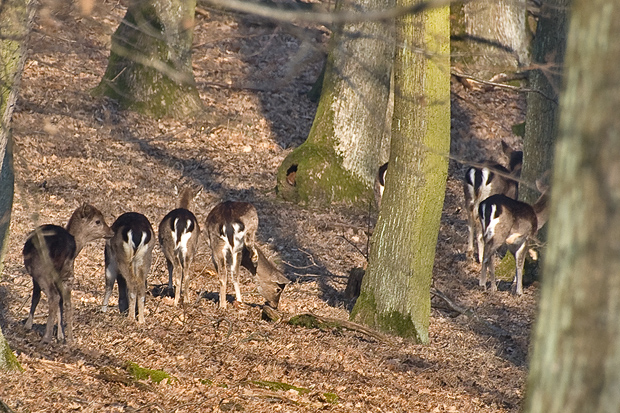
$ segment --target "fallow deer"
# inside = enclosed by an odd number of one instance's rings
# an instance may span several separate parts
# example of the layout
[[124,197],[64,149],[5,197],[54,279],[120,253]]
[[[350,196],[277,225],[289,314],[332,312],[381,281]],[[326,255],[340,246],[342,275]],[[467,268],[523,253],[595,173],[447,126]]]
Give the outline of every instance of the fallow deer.
[[266,300],[266,304],[274,309],[278,308],[280,297],[286,285],[291,281],[283,275],[268,259],[259,247],[255,246],[255,250],[257,254],[258,258],[256,262],[252,260],[252,254],[245,246],[243,250],[241,265],[247,269],[251,274],[255,276],[257,288],[259,292]]
[[502,140],[502,151],[510,159],[508,169],[495,162],[487,161],[483,167],[469,167],[466,172],[464,183],[464,190],[465,204],[468,217],[468,256],[474,257],[474,237],[476,237],[477,245],[478,261],[482,263],[482,258],[484,242],[478,214],[478,209],[480,202],[492,195],[497,194],[502,194],[511,198],[516,199],[518,195],[518,183],[515,179],[519,178],[521,170],[523,155],[522,151],[515,151]]
[[380,208],[383,194],[385,186],[385,179],[387,171],[388,166],[388,162],[387,162],[381,166],[378,171],[377,175],[375,179],[374,190],[375,199],[378,210]]
[[112,293],[115,281],[118,281],[119,299],[119,309],[121,313],[128,311],[128,315],[131,319],[135,319],[137,310],[137,323],[144,323],[144,312],[147,277],[150,269],[155,238],[150,222],[144,215],[134,212],[128,212],[118,217],[111,227],[115,235],[106,242],[105,253],[105,275],[106,279],[105,294],[102,309],[103,313],[107,311],[109,299]]
[[529,240],[533,238],[546,222],[548,217],[548,189],[538,180],[537,187],[543,193],[533,205],[515,200],[503,194],[493,195],[480,203],[479,208],[479,213],[484,242],[484,250],[479,285],[486,289],[487,271],[490,275],[491,291],[496,291],[495,276],[493,258],[499,247],[506,243],[509,251],[514,255],[516,263],[516,270],[512,288],[513,294],[522,295],[523,291],[522,281],[524,264]]
[[[224,309],[227,303],[226,299],[227,285],[229,274],[234,286],[237,302],[241,304],[242,300],[238,278],[244,246],[251,253],[251,261],[256,265],[260,259],[255,248],[255,236],[258,226],[258,213],[252,204],[245,202],[226,201],[215,206],[207,216],[206,227],[212,252],[212,259],[218,274],[220,284],[219,307]],[[227,270],[230,265],[230,271]]]
[[179,204],[179,208],[173,210],[164,217],[159,226],[158,236],[161,247],[167,262],[167,267],[169,275],[169,290],[174,291],[174,305],[178,306],[183,299],[183,294],[187,294],[187,289],[191,266],[198,244],[200,233],[200,227],[195,216],[189,209],[189,205],[194,194],[190,188],[186,188],[181,194],[181,198]]
[[[58,320],[57,339],[61,342],[65,337],[62,326],[64,321],[66,333],[66,341],[70,343],[73,339],[73,310],[71,300],[71,292],[74,275],[74,260],[87,243],[100,238],[109,238],[113,236],[113,230],[106,224],[102,212],[90,205],[84,204],[74,211],[65,229],[55,225],[42,225],[29,234],[23,249],[24,264],[26,269],[33,279],[33,290],[31,308],[25,327],[31,330],[35,311],[40,299],[42,289],[48,298],[49,313],[45,333],[42,342],[50,342],[52,338],[54,325]],[[65,312],[67,317],[62,317]]]

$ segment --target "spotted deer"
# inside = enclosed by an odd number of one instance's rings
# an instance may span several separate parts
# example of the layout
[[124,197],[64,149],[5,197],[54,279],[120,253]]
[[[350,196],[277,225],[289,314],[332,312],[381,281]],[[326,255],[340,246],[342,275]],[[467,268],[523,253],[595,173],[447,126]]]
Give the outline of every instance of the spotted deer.
[[542,194],[533,205],[515,200],[503,194],[495,194],[482,201],[479,206],[479,213],[484,243],[484,250],[479,285],[486,289],[487,275],[488,270],[491,285],[490,288],[492,292],[496,290],[495,276],[493,258],[498,248],[506,243],[509,251],[514,255],[516,263],[516,270],[512,288],[513,294],[522,295],[523,291],[522,281],[524,264],[529,241],[533,238],[546,222],[548,217],[548,188],[539,180],[536,185]]
[[258,246],[254,246],[257,256],[257,261],[252,261],[252,254],[247,247],[243,247],[241,265],[247,269],[251,274],[255,276],[257,288],[262,297],[266,299],[266,304],[274,309],[278,308],[280,297],[286,285],[291,281],[283,275],[269,260]]
[[103,313],[107,311],[109,299],[112,293],[115,282],[118,282],[119,298],[119,309],[121,313],[128,311],[128,316],[135,320],[137,308],[137,323],[144,323],[144,312],[147,277],[150,269],[155,238],[150,222],[144,215],[134,212],[128,212],[118,217],[111,227],[115,235],[106,242],[105,253],[105,275],[106,279],[105,294],[102,309]]
[[212,259],[218,274],[220,283],[219,308],[225,309],[227,304],[226,297],[228,276],[233,281],[237,303],[243,303],[238,279],[244,246],[250,253],[252,262],[256,265],[259,261],[259,256],[255,248],[255,236],[258,226],[258,213],[252,204],[245,202],[226,201],[215,206],[208,215],[206,221],[206,228],[212,252]]
[[482,262],[482,258],[484,243],[478,212],[480,202],[494,194],[502,194],[515,200],[518,195],[518,179],[520,175],[523,156],[523,151],[515,151],[502,140],[502,151],[510,159],[508,168],[491,161],[485,162],[483,167],[469,167],[466,172],[464,183],[464,193],[465,203],[468,219],[468,256],[474,258],[474,236],[477,241],[478,262]]
[[183,300],[183,295],[187,293],[187,288],[192,262],[197,249],[200,233],[200,227],[195,216],[189,209],[190,203],[194,196],[194,191],[190,188],[186,188],[181,194],[179,208],[170,211],[161,221],[158,233],[160,245],[166,259],[169,278],[169,290],[174,291],[174,305],[178,306]]
[[62,327],[65,323],[66,342],[73,341],[73,309],[71,301],[71,292],[74,275],[74,260],[87,243],[102,238],[110,238],[113,234],[112,229],[107,225],[101,212],[91,205],[84,204],[75,210],[65,228],[54,225],[42,225],[29,234],[23,249],[24,264],[27,271],[33,278],[33,291],[30,311],[25,327],[31,330],[35,311],[40,299],[41,291],[44,291],[48,299],[49,313],[45,332],[42,341],[47,343],[51,341],[54,327],[57,319],[57,340],[62,341],[65,337]]

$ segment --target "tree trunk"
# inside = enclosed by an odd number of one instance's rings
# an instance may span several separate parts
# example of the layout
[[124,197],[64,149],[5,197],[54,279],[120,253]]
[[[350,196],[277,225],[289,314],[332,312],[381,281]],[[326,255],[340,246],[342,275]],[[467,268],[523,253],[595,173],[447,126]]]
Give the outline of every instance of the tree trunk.
[[[394,50],[393,37],[393,22],[364,22],[356,24],[347,24],[335,29],[330,48],[319,105],[312,128],[305,143],[289,154],[280,167],[278,174],[278,193],[286,199],[307,204],[328,204],[334,201],[354,202],[371,199],[371,189],[377,169],[381,163],[387,161],[389,140],[385,132],[385,123],[389,93],[389,82]],[[353,2],[342,2],[355,11],[393,7],[393,0],[357,0]],[[296,172],[294,181],[290,177],[292,171]]]
[[455,64],[467,73],[481,78],[488,79],[499,73],[506,72],[513,72],[529,63],[528,40],[526,28],[526,2],[510,0],[476,0],[453,5],[452,9],[455,19],[452,32],[455,40],[452,45]]
[[[27,41],[34,12],[34,8],[30,0],[11,0],[3,3],[0,9],[0,60],[0,111],[1,115],[0,122],[0,273],[1,271],[9,235],[9,229],[14,190],[14,181],[12,149],[12,139],[10,125],[17,95],[18,87],[25,61]],[[10,349],[0,329],[0,369],[8,369],[19,368],[19,364]]]
[[94,93],[108,96],[118,101],[122,107],[155,117],[167,117],[184,118],[193,116],[201,112],[202,106],[193,76],[191,62],[191,50],[193,35],[195,0],[131,0],[125,17],[112,37],[112,45],[106,73]]
[[536,327],[525,412],[616,412],[620,403],[620,302],[620,259],[618,235],[620,231],[620,117],[620,95],[616,87],[620,82],[620,71],[617,63],[620,59],[620,4],[611,0],[576,0],[572,10],[566,57],[566,81],[562,98],[558,141],[555,159],[548,247],[544,268],[538,323]]
[[[566,46],[566,38],[568,30],[568,15],[572,0],[547,0],[542,4],[533,49],[532,56],[535,69],[530,72],[530,88],[542,93],[530,92],[527,97],[527,114],[525,126],[524,149],[524,162],[521,176],[524,182],[532,183],[552,167],[554,150],[557,134],[558,108],[559,93],[562,83],[563,64]],[[525,202],[534,203],[539,195],[535,188],[521,185],[519,193],[520,199]]]
[[[390,161],[380,215],[373,234],[368,268],[362,284],[362,290],[353,310],[352,318],[370,326],[424,343],[428,342],[428,328],[430,313],[430,289],[435,252],[445,192],[450,142],[450,86],[449,11],[447,7],[403,17],[398,22],[399,45],[394,68],[395,90],[394,117]],[[403,1],[403,7],[414,2]],[[420,46],[426,53],[418,53]]]

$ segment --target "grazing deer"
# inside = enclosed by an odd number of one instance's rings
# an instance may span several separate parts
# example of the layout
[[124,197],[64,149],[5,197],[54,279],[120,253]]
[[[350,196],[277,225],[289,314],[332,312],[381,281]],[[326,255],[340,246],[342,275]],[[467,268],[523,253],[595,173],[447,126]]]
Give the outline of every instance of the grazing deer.
[[212,259],[218,273],[220,284],[219,307],[223,309],[227,305],[226,298],[228,275],[228,266],[230,266],[230,277],[234,285],[237,303],[241,303],[242,299],[238,279],[239,272],[244,246],[250,253],[252,262],[257,266],[259,259],[255,246],[255,236],[258,226],[258,213],[252,204],[245,202],[226,201],[215,206],[208,215],[206,222],[206,228],[212,252]]
[[[102,212],[90,205],[84,204],[74,211],[65,229],[55,225],[42,225],[29,234],[23,249],[24,264],[27,271],[33,278],[33,290],[31,308],[25,327],[31,330],[35,311],[40,299],[42,289],[48,298],[49,314],[45,332],[42,341],[48,343],[52,338],[54,325],[58,320],[57,339],[61,342],[65,337],[62,326],[64,320],[66,325],[66,340],[70,343],[73,339],[73,310],[71,300],[71,292],[74,275],[74,260],[87,243],[100,238],[109,238],[113,236],[113,230],[106,224]],[[67,314],[63,321],[63,312]],[[62,311],[65,306],[67,311]]]
[[135,319],[137,305],[137,323],[144,323],[144,311],[147,277],[150,269],[155,238],[150,222],[145,216],[139,213],[129,212],[121,215],[112,225],[114,236],[106,242],[105,253],[105,270],[106,284],[102,311],[106,312],[115,281],[118,281],[119,299],[119,309],[121,313],[127,311],[130,318]]
[[274,309],[278,308],[280,297],[286,285],[291,281],[283,275],[267,258],[264,254],[261,249],[255,246],[255,250],[259,259],[256,262],[252,260],[252,253],[245,247],[243,248],[241,265],[247,269],[250,273],[256,277],[257,288],[259,292],[266,300],[266,304]]
[[515,151],[502,140],[502,151],[510,160],[508,169],[494,162],[486,162],[484,167],[469,167],[465,173],[464,190],[465,204],[468,217],[468,256],[474,257],[474,236],[476,236],[477,244],[478,261],[482,263],[482,257],[484,244],[483,237],[478,214],[478,208],[481,201],[495,194],[502,194],[511,198],[516,199],[518,195],[518,182],[510,177],[519,178],[522,164],[523,155],[522,151]]
[[178,306],[179,302],[182,302],[184,292],[186,293],[191,266],[198,244],[200,233],[200,228],[197,220],[195,216],[189,209],[190,202],[193,197],[193,192],[190,188],[186,188],[182,193],[178,208],[171,211],[164,217],[159,226],[159,241],[166,259],[169,276],[169,290],[174,291],[175,300],[173,305]]
[[381,166],[378,171],[377,175],[375,179],[374,190],[375,199],[378,210],[379,208],[380,210],[381,202],[385,186],[385,179],[388,166],[388,162],[387,162]]
[[484,250],[479,285],[486,289],[487,269],[490,275],[491,291],[496,291],[493,257],[500,246],[506,243],[510,252],[514,255],[516,263],[516,271],[512,288],[513,294],[522,295],[523,291],[522,280],[528,241],[535,236],[540,228],[546,223],[548,216],[548,187],[544,187],[539,179],[537,186],[542,193],[538,200],[532,205],[512,199],[502,194],[493,195],[480,203],[479,212],[484,242]]

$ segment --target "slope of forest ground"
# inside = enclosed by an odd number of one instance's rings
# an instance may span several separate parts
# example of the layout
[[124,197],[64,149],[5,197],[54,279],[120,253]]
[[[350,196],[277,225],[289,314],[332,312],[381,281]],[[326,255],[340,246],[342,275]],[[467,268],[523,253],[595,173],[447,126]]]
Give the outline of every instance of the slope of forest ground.
[[[75,344],[40,344],[47,311],[45,296],[38,307],[34,331],[24,329],[33,281],[23,268],[21,249],[26,236],[36,225],[47,223],[65,224],[75,207],[87,201],[104,211],[108,224],[126,210],[144,213],[156,228],[163,216],[176,206],[174,186],[192,185],[203,190],[193,208],[202,224],[211,207],[224,198],[254,202],[260,215],[259,244],[293,282],[283,293],[280,310],[289,315],[307,312],[347,320],[350,306],[343,294],[350,269],[364,266],[369,218],[362,211],[344,208],[306,209],[278,200],[274,190],[276,169],[287,154],[307,137],[317,106],[305,96],[321,69],[328,32],[324,27],[279,26],[209,9],[195,20],[194,74],[206,109],[204,116],[191,122],[152,119],[119,110],[113,102],[88,95],[106,68],[110,38],[126,9],[116,1],[102,1],[87,18],[70,9],[38,14],[14,119],[16,191],[8,253],[0,281],[0,324],[24,371],[0,374],[0,399],[17,412],[55,411],[158,412],[222,411],[355,412],[519,412],[525,385],[529,339],[539,289],[529,285],[521,298],[512,297],[506,289],[490,296],[476,285],[480,267],[465,258],[467,233],[461,182],[464,166],[452,160],[434,271],[434,286],[462,307],[474,309],[482,322],[450,310],[441,299],[433,298],[429,345],[416,345],[397,337],[382,341],[359,332],[332,328],[319,330],[261,321],[261,300],[249,273],[243,272],[242,288],[249,305],[217,309],[217,284],[206,239],[202,238],[185,308],[176,308],[169,297],[156,296],[157,287],[168,282],[164,259],[157,246],[149,282],[146,323],[138,326],[115,311],[100,313],[104,289],[103,240],[88,245],[76,260],[73,299],[75,310]],[[498,158],[501,139],[520,147],[510,127],[524,119],[524,96],[498,89],[465,89],[456,81],[452,87],[452,153],[456,159]],[[149,379],[135,380],[128,374],[128,363],[167,372],[173,379],[157,384]]]

